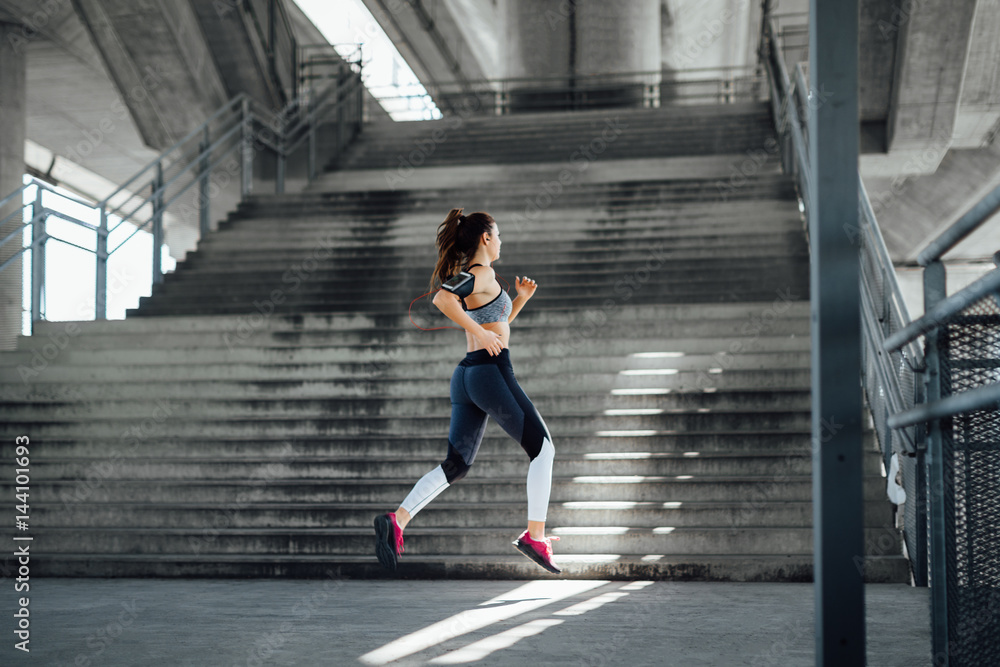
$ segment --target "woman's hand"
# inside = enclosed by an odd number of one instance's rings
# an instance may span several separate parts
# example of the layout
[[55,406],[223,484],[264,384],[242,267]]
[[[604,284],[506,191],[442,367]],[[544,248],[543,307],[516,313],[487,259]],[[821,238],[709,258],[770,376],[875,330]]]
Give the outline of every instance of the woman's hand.
[[537,287],[535,281],[526,277],[520,278],[516,276],[515,284],[517,296],[524,297],[526,300],[532,297]]
[[483,343],[483,349],[487,350],[491,356],[497,356],[503,349],[502,336],[496,332],[482,327],[480,332],[475,334],[476,338]]

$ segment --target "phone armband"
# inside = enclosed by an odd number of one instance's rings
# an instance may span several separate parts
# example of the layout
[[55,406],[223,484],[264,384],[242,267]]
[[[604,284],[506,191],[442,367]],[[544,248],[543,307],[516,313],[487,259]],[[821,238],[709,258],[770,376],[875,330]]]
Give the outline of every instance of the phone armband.
[[469,272],[463,271],[448,279],[442,284],[442,288],[450,292],[463,299],[471,294],[474,288],[475,280],[475,276]]

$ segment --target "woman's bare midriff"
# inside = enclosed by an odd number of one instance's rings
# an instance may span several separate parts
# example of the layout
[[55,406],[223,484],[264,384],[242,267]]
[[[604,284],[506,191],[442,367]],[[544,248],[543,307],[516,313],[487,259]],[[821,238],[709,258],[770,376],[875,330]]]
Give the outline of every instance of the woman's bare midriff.
[[[509,340],[510,328],[508,322],[500,321],[482,324],[483,328],[498,333],[501,337],[501,341],[504,348],[509,347]],[[485,347],[484,343],[470,333],[466,331],[467,339],[467,352],[476,351]]]

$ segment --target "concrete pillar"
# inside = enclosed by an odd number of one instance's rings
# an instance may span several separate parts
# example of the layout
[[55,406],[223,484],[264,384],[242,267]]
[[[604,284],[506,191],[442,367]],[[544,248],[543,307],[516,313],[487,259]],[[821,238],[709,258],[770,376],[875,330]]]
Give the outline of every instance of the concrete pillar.
[[977,0],[929,0],[921,3],[909,3],[885,30],[898,30],[896,71],[888,125],[888,147],[890,152],[909,151],[915,156],[922,156],[924,151],[941,156],[933,162],[935,169],[951,143],[960,101],[976,9]]
[[[26,61],[20,25],[0,22],[0,200],[21,186],[25,167],[24,149],[26,134]],[[21,330],[22,314],[22,255],[0,273],[0,349],[13,349]],[[21,248],[20,244],[15,240],[0,248],[0,264],[5,261]],[[22,223],[19,214],[0,228],[0,239]],[[16,203],[0,208],[0,220],[17,209],[20,202],[19,197]]]
[[[581,101],[600,106],[629,106],[642,104],[642,83],[658,83],[661,62],[660,7],[659,0],[510,0],[507,4],[506,77],[540,79],[536,81],[510,83],[511,105],[513,111],[543,110],[569,108]],[[655,77],[622,76],[636,72],[656,72]],[[618,75],[603,78],[594,75]]]

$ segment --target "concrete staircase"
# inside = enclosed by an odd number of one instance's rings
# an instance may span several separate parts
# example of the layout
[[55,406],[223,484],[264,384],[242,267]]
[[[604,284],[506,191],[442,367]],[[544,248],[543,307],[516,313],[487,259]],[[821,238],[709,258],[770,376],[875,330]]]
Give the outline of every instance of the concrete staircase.
[[[746,154],[767,149],[769,136],[733,131],[727,154],[693,143],[688,156],[650,157],[632,133],[650,137],[646,124],[669,138],[757,124],[762,108],[709,109],[701,115],[664,110],[627,112],[617,159],[599,156],[580,169],[571,162],[515,161],[504,153],[492,164],[424,165],[387,189],[394,166],[371,150],[418,128],[370,128],[349,161],[358,168],[328,173],[309,193],[252,198],[123,321],[43,324],[13,352],[0,354],[1,454],[11,461],[15,434],[31,436],[31,520],[37,575],[140,576],[387,576],[374,560],[372,517],[396,507],[417,478],[444,458],[449,413],[448,377],[465,350],[460,331],[420,331],[408,321],[408,304],[424,292],[433,264],[435,227],[453,205],[493,213],[505,244],[496,270],[509,281],[525,273],[538,281],[539,291],[512,327],[512,357],[519,380],[554,435],[557,454],[548,526],[565,576],[803,582],[812,576],[808,275],[807,249],[793,193],[773,154],[754,160]],[[545,574],[508,544],[525,526],[527,457],[492,423],[470,474],[424,509],[406,531],[406,550],[396,577],[534,577]],[[866,442],[867,581],[908,581],[874,440]],[[520,155],[533,122],[468,120],[446,143],[478,145],[470,130],[502,126]],[[425,328],[450,324],[424,298],[412,307],[412,318]],[[581,144],[598,117],[562,116]]]

